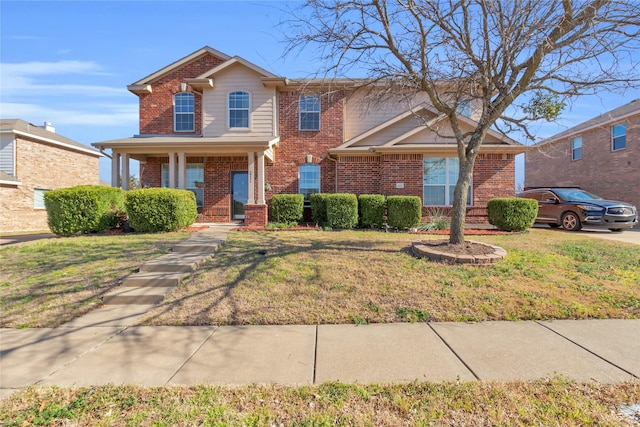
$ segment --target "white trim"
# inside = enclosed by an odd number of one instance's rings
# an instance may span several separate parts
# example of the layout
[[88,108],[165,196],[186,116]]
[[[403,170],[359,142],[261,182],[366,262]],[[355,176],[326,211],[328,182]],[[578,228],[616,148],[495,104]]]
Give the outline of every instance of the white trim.
[[106,156],[103,153],[97,152],[95,150],[88,147],[86,149],[78,146],[67,144],[63,142],[48,138],[43,137],[29,133],[14,129],[10,129],[8,130],[0,130],[0,134],[9,134],[9,133],[39,140],[40,141],[49,143],[67,148],[78,151],[84,152],[93,155],[97,157],[102,157]]
[[534,146],[540,146],[553,143],[562,140],[566,139],[578,134],[583,134],[590,131],[598,128],[602,128],[611,127],[613,123],[622,122],[629,117],[640,114],[637,110],[630,113],[620,116],[612,118],[606,121],[595,124],[588,127],[579,129],[575,131],[565,134],[559,133],[558,136],[553,136],[543,140],[533,145]]
[[[610,132],[611,143],[610,146],[611,152],[618,152],[626,149],[627,147],[627,136],[628,134],[627,129],[626,122],[622,121],[614,124],[611,124],[609,128]],[[614,147],[614,127],[618,126],[623,124],[624,128],[624,134],[625,142],[624,147],[616,149]],[[618,138],[620,137],[619,135]]]
[[[458,169],[459,167],[459,157],[435,156],[424,155],[423,157],[422,172],[422,206],[429,207],[450,207],[454,204],[449,195],[449,190],[457,185],[457,176],[455,183],[451,183],[449,179],[449,159],[453,159],[458,161]],[[424,161],[427,159],[437,159],[441,158],[445,159],[445,184],[424,184]],[[445,205],[430,205],[425,204],[425,198],[424,191],[426,186],[433,187],[439,187],[444,186]],[[473,176],[470,181],[468,198],[466,206],[468,207],[473,206]]]
[[[302,132],[319,132],[322,128],[321,117],[322,109],[321,94],[300,94],[298,100],[298,130]],[[318,111],[304,111],[305,113],[310,114],[318,114],[318,129],[302,129],[302,97],[309,98],[313,97],[317,98],[318,106]]]
[[[227,93],[226,101],[227,121],[227,129],[233,131],[244,131],[252,129],[252,93],[242,90],[234,90]],[[243,93],[248,95],[248,106],[247,110],[248,114],[248,127],[232,127],[230,123],[231,120],[230,115],[231,109],[229,105],[230,97],[231,93]],[[234,111],[239,111],[244,110],[244,108],[234,108]]]
[[14,181],[10,180],[4,180],[0,179],[0,184],[9,185],[16,185],[14,186],[22,185],[22,182],[18,180]]
[[[182,91],[181,92],[175,93],[172,98],[173,110],[173,121],[174,127],[173,125],[174,132],[183,133],[191,133],[195,132],[195,96],[192,92]],[[191,96],[192,102],[193,111],[189,113],[187,112],[182,112],[178,113],[176,110],[176,97],[179,95],[183,95],[185,94]],[[192,128],[189,130],[177,130],[177,114],[185,115],[190,113],[192,117]]]

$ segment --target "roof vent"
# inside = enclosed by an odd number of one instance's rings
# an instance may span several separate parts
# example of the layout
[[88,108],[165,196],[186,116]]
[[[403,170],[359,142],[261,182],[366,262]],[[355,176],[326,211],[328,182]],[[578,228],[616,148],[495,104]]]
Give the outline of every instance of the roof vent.
[[45,121],[43,126],[41,127],[44,129],[50,132],[55,133],[55,129],[51,124],[51,122]]

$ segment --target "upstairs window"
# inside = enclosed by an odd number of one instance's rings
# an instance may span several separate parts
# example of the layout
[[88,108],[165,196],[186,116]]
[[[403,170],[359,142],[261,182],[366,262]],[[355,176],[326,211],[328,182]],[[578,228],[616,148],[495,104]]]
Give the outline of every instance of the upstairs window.
[[174,95],[174,127],[176,132],[192,132],[195,130],[194,101],[194,95],[186,92],[182,92]]
[[230,92],[228,100],[229,116],[229,128],[249,128],[249,110],[250,100],[249,93],[240,91]]
[[572,140],[571,145],[572,160],[577,160],[582,159],[582,137],[577,137]]
[[298,178],[299,182],[299,194],[303,194],[305,205],[310,205],[310,194],[320,193],[320,166],[312,163],[306,163],[299,166],[299,174]]
[[[451,206],[453,203],[455,187],[456,186],[459,172],[459,159],[456,157],[444,158],[439,158],[425,157],[423,163],[423,206]],[[472,197],[472,185],[470,185],[467,200],[467,205],[471,205]]]
[[301,95],[299,101],[299,130],[311,130],[315,131],[320,130],[320,95]]
[[626,123],[623,123],[612,126],[611,131],[612,129],[612,151],[616,151],[621,150],[626,148]]

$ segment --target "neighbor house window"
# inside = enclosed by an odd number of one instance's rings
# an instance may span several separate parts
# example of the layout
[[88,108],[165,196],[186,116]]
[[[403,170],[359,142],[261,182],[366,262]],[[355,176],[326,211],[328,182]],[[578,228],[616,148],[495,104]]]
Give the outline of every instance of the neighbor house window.
[[320,95],[301,95],[299,101],[299,113],[300,121],[299,126],[300,130],[320,130]]
[[229,128],[249,128],[249,112],[250,98],[247,92],[236,91],[230,93],[228,98],[229,118]]
[[175,95],[174,98],[174,126],[176,132],[192,132],[195,130],[194,101],[194,94],[183,92]]
[[612,151],[622,150],[626,148],[626,123],[622,123],[612,126]]
[[465,99],[460,99],[458,102],[457,109],[457,113],[464,116],[469,117],[470,117],[471,113],[471,104],[469,100]]
[[307,206],[310,202],[310,195],[316,193],[320,193],[320,165],[310,163],[306,163],[299,166],[299,172],[298,176],[299,184],[299,194],[304,194],[305,203]]
[[[197,206],[202,208],[204,200],[204,165],[200,163],[186,163],[186,188],[194,193],[196,197]],[[162,187],[169,187],[169,164],[165,162],[162,166],[162,181],[161,183]],[[178,185],[178,166],[176,163],[175,177],[176,175],[176,185]]]
[[[456,157],[445,158],[443,157],[439,158],[425,157],[423,163],[423,205],[428,206],[450,206],[453,204],[454,192],[458,177],[459,171],[459,159]],[[472,197],[472,185],[470,185],[467,201],[467,205],[471,205]]]
[[45,193],[50,190],[42,189],[34,189],[34,209],[45,209],[44,197]]
[[577,160],[582,159],[582,137],[577,137],[572,140],[571,145],[572,160]]

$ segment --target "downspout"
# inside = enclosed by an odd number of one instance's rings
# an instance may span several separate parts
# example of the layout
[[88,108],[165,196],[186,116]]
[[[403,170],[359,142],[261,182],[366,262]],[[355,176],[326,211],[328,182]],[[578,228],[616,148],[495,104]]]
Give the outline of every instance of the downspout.
[[112,159],[112,156],[107,154],[108,153],[104,152],[104,147],[100,147],[99,152],[100,150],[100,153],[104,155],[106,157],[110,159]]

